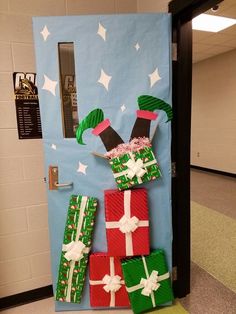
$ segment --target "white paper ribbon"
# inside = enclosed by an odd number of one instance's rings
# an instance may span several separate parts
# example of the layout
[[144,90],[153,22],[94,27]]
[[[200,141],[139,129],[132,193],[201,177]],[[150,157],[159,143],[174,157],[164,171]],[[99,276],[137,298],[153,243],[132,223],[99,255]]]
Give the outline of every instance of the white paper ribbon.
[[119,221],[120,226],[119,229],[122,233],[126,233],[133,232],[138,228],[139,220],[136,216],[131,217],[131,218],[124,215]]
[[[65,258],[70,260],[70,267],[69,272],[67,289],[66,296],[66,302],[71,302],[71,292],[72,280],[75,264],[75,260],[76,262],[78,256],[79,260],[83,257],[83,254],[89,251],[89,248],[85,247],[85,246],[79,239],[80,234],[83,222],[84,214],[88,198],[89,197],[83,196],[81,200],[79,215],[76,233],[75,241],[73,241],[68,244],[63,244],[62,249],[62,251],[66,251]],[[82,253],[82,257],[81,256]]]
[[150,276],[149,275],[145,258],[146,257],[142,256],[142,260],[145,272],[146,278],[141,278],[140,283],[134,286],[130,287],[126,287],[127,292],[129,293],[142,289],[141,294],[145,296],[151,297],[151,299],[153,307],[156,307],[155,297],[153,291],[156,291],[160,286],[159,282],[169,278],[170,277],[169,272],[166,273],[160,276],[158,276],[158,271],[154,270],[152,272]]
[[147,220],[140,220],[136,217],[135,216],[131,217],[131,190],[127,190],[125,191],[124,192],[124,216],[118,221],[112,221],[106,222],[106,228],[109,229],[113,229],[118,228],[122,233],[126,233],[125,234],[126,256],[132,256],[134,255],[133,250],[132,231],[133,232],[139,227],[148,227],[149,225],[149,221]]
[[109,276],[107,273],[103,278],[102,281],[104,285],[103,289],[108,293],[113,292],[117,292],[121,287],[121,277],[118,275],[113,276]]
[[147,172],[145,171],[147,170],[143,169],[144,165],[142,159],[141,160],[140,158],[135,161],[131,159],[126,163],[125,164],[128,168],[129,169],[127,175],[129,179],[132,179],[135,175],[139,178],[140,178]]
[[145,279],[146,278],[141,278],[140,283],[143,287],[142,291],[141,292],[142,295],[149,296],[151,295],[152,291],[156,291],[160,286],[160,284],[158,282],[158,271],[154,270],[151,274],[149,278]]
[[157,162],[153,153],[154,152],[150,152],[152,153],[153,160],[147,162],[143,162],[140,158],[135,161],[134,155],[131,151],[129,154],[131,159],[129,159],[129,161],[124,165],[127,165],[128,169],[125,170],[118,173],[113,173],[113,175],[115,179],[123,175],[127,175],[129,179],[132,179],[136,174],[138,182],[140,185],[142,182],[142,176],[147,172],[146,168],[152,165],[157,164]]
[[124,280],[121,280],[121,278],[119,275],[115,275],[114,257],[109,257],[110,267],[110,275],[106,274],[103,278],[102,280],[90,280],[90,285],[104,285],[103,288],[107,293],[110,293],[110,307],[114,307],[115,305],[115,294],[121,287],[121,286],[125,284]]
[[84,253],[89,253],[89,250],[82,241],[73,241],[68,244],[63,244],[62,251],[64,251],[66,252],[64,256],[68,261],[78,261],[82,259],[84,255]]

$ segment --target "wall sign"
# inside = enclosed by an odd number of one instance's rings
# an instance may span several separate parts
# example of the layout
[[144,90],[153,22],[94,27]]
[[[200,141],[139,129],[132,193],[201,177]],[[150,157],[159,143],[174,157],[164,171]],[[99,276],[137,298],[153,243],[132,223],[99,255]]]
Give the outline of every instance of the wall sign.
[[35,84],[36,78],[36,74],[32,73],[14,72],[13,75],[14,88],[15,98],[16,111],[18,130],[18,135],[19,139],[33,139],[42,138],[42,134],[40,114],[39,106],[38,93],[37,88]]

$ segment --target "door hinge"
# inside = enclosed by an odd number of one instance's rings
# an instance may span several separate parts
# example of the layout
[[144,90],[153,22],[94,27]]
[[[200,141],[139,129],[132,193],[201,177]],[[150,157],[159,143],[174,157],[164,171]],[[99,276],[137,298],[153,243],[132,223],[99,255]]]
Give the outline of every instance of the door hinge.
[[171,171],[172,177],[176,177],[177,176],[176,169],[176,162],[172,162],[171,165]]
[[172,43],[172,61],[177,61],[178,57],[177,59],[177,43]]
[[174,266],[172,269],[172,281],[177,281],[177,266]]

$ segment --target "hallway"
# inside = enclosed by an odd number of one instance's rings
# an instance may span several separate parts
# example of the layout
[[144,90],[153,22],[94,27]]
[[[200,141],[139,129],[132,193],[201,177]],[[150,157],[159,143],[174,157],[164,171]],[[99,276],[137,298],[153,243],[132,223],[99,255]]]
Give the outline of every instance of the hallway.
[[236,182],[234,178],[197,170],[191,170],[191,256],[192,260],[191,271],[191,295],[181,300],[182,305],[192,314],[205,314],[209,313],[220,314],[234,314],[236,311],[236,280],[235,282],[236,274],[235,268],[236,262],[236,219],[236,213],[235,209],[236,201]]

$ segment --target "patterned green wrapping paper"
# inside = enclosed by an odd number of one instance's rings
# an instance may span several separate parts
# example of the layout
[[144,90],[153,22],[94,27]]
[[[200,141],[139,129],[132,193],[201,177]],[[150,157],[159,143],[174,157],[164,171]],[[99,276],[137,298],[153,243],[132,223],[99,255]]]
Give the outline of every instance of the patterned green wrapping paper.
[[122,268],[126,286],[129,296],[131,306],[135,314],[150,310],[158,306],[170,301],[174,299],[172,290],[171,285],[170,277],[166,263],[165,258],[164,251],[159,249],[154,251],[149,255],[145,256],[127,259],[122,261]]
[[[161,173],[160,168],[157,162],[151,147],[144,147],[138,151],[130,153],[127,153],[119,157],[115,157],[109,160],[118,189],[121,190],[128,189],[133,186],[146,182],[157,179],[161,177]],[[142,167],[146,172],[141,178],[135,175],[130,179],[127,174],[129,170],[128,166],[126,164],[129,160],[133,160],[135,162],[140,159],[144,162]]]
[[63,246],[61,255],[56,293],[56,300],[64,302],[80,303],[81,301],[88,259],[88,255],[91,244],[93,228],[97,205],[97,199],[91,197],[71,195],[64,234]]

